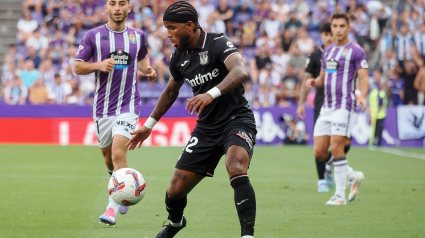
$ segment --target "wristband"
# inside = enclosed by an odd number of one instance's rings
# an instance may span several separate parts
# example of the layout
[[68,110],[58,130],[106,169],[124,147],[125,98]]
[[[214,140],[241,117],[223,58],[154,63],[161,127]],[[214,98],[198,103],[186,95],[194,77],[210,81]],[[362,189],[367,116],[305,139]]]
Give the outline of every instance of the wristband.
[[151,130],[152,130],[152,129],[155,125],[157,122],[154,118],[150,117],[149,117],[144,124],[144,126]]
[[207,92],[207,93],[211,95],[214,99],[220,96],[221,96],[221,91],[216,87],[214,87]]
[[360,96],[361,95],[361,91],[357,89],[356,91],[355,89],[355,95],[359,95]]

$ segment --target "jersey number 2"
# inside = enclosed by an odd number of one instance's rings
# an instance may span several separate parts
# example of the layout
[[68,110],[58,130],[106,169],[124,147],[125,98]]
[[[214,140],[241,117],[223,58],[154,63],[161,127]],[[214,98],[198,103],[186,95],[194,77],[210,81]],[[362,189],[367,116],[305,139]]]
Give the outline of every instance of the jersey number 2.
[[192,137],[189,142],[192,142],[187,145],[185,150],[187,151],[185,152],[191,153],[194,151],[189,148],[195,146],[198,142],[198,138],[196,137]]

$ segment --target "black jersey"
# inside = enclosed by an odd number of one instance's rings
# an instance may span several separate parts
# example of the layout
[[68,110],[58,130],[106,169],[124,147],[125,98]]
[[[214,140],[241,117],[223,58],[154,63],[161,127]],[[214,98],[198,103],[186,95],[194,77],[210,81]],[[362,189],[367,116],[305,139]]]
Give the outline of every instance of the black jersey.
[[[321,46],[320,48],[311,53],[307,59],[306,64],[306,68],[305,73],[306,75],[310,75],[311,77],[316,78],[320,75],[321,67],[321,60],[323,49]],[[324,98],[324,88],[316,88],[316,93],[314,103],[314,110],[319,112],[323,104]]]
[[[192,86],[192,90],[195,96],[199,94],[205,93],[223,81],[229,72],[224,64],[230,56],[240,53],[238,50],[224,34],[208,33],[201,30],[201,35],[194,49],[190,50],[183,48],[177,49],[172,55],[170,65],[170,72],[175,81],[179,81],[184,79]],[[244,96],[244,87],[241,85],[231,91],[217,98],[211,103],[204,108],[197,122],[197,128],[206,134],[220,134],[227,124],[236,119],[242,123],[253,124],[255,127],[255,121],[252,110],[250,108],[247,101]]]

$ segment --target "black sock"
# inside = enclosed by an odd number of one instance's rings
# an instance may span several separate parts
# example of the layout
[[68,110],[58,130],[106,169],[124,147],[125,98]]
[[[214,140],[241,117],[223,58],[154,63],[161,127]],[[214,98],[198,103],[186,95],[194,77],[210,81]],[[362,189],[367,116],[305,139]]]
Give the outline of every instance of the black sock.
[[344,147],[344,151],[346,155],[347,153],[350,149],[351,144],[347,145]]
[[169,199],[168,197],[168,193],[166,193],[165,203],[166,205],[166,210],[168,211],[169,215],[168,219],[172,222],[175,223],[180,223],[182,219],[183,215],[183,212],[187,204],[187,196],[184,197],[184,198],[176,200]]
[[331,164],[333,162],[333,158],[331,153],[329,150],[328,155],[328,156],[326,160],[324,161],[321,162],[326,165],[327,164]]
[[320,180],[324,180],[325,178],[324,174],[325,172],[325,167],[326,169],[325,163],[321,162],[320,160],[316,158],[316,167],[319,179]]
[[230,179],[231,185],[234,190],[234,196],[235,204],[238,214],[240,222],[241,228],[241,236],[249,235],[252,236],[254,235],[254,230],[256,210],[256,204],[255,193],[247,175],[248,174],[240,174],[234,176]]

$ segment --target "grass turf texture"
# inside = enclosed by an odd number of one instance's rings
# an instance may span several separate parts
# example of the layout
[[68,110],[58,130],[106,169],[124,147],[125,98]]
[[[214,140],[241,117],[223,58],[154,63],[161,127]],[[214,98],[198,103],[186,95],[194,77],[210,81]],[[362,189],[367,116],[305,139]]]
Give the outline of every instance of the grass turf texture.
[[[114,228],[98,224],[98,218],[105,210],[108,200],[107,186],[108,178],[101,154],[98,147],[71,146],[67,147],[53,146],[26,146],[0,145],[0,180],[2,187],[0,209],[0,237],[155,237],[167,216],[164,206],[164,198],[175,163],[183,148],[150,147],[128,152],[129,167],[139,170],[145,176],[147,183],[146,197],[138,205],[131,207],[126,215],[118,215],[117,224]],[[360,188],[361,194],[346,206],[323,206],[333,193],[318,193],[315,167],[311,147],[256,147],[249,174],[256,193],[257,207],[256,238],[267,237],[423,237],[425,233],[425,161],[361,148],[353,148],[347,156],[350,166],[365,173],[366,179]],[[229,183],[223,159],[217,167],[214,178],[205,178],[188,197],[188,205],[185,212],[189,225],[179,233],[177,237],[219,237],[240,237],[240,228],[233,200],[233,190]]]

